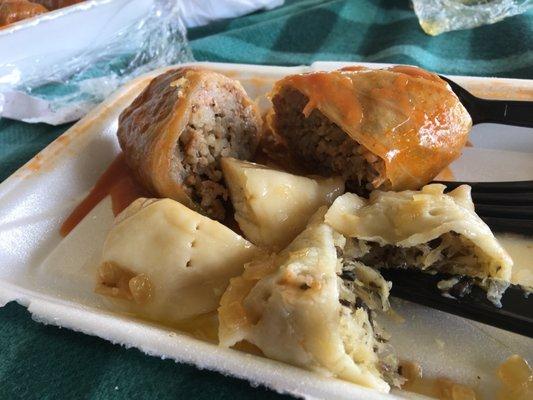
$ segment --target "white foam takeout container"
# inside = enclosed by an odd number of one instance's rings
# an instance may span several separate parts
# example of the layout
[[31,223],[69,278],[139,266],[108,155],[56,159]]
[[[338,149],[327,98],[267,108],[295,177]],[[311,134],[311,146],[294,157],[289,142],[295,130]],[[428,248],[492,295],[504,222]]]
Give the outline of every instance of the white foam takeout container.
[[[161,16],[157,13],[166,8],[163,0],[88,0],[73,5],[44,13],[14,23],[0,29],[0,116],[13,119],[34,122],[47,122],[55,125],[72,121],[85,114],[90,102],[94,104],[93,97],[101,98],[119,83],[116,74],[82,79],[80,74],[95,60],[112,57],[116,58],[123,53],[131,53],[138,50],[134,43],[142,38],[139,32],[147,33],[158,29],[154,18],[158,18],[162,24],[167,17],[181,18],[176,9],[172,8],[171,14]],[[67,104],[65,99],[32,94],[32,89],[49,83],[62,82],[75,76],[72,95],[78,94],[80,98]],[[135,30],[135,38],[128,40],[123,37],[127,27]],[[158,61],[152,58],[144,61],[154,64]],[[174,36],[179,41],[179,31]]]
[[[12,24],[0,30],[0,83],[17,82],[18,77],[9,74],[24,75],[40,66],[44,68],[64,63],[80,54],[80,49],[94,48],[98,45],[103,45],[122,28],[129,25],[138,20],[149,12],[154,0],[91,0],[42,14]],[[13,73],[13,66],[18,67]]]
[[[109,198],[103,201],[64,239],[59,234],[59,226],[89,190],[119,151],[116,133],[118,116],[159,70],[130,82],[76,124],[0,185],[0,307],[13,300],[25,305],[35,320],[98,336],[113,342],[135,347],[149,355],[169,358],[245,379],[255,384],[262,384],[277,391],[307,398],[363,399],[421,398],[410,393],[394,390],[387,396],[344,381],[327,378],[281,363],[207,343],[168,328],[114,313],[93,290],[99,254],[104,238],[113,220]],[[516,353],[533,360],[533,348],[531,339],[414,304],[395,300],[393,304],[398,312],[406,318],[403,324],[385,323],[401,358],[419,362],[428,376],[444,376],[474,387],[489,400],[496,389],[495,368],[510,355]],[[510,180],[533,179],[533,129],[486,124],[474,127],[471,137],[473,147],[465,148],[464,153],[451,167],[457,180]],[[258,97],[263,107],[268,105],[264,96],[274,81],[287,74],[315,70],[333,69],[348,64],[317,62],[310,66],[294,67],[280,67],[206,63],[198,64],[239,79],[252,97]],[[455,77],[456,81],[479,95],[496,98],[533,99],[533,81],[483,78]]]

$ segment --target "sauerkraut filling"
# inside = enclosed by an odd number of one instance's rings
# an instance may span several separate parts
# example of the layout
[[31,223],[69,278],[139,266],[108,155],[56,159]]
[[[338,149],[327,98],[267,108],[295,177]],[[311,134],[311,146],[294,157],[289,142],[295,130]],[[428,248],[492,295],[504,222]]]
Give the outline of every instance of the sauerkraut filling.
[[343,250],[346,243],[345,237],[322,222],[326,207],[322,207],[311,219],[307,228],[280,252],[247,264],[242,276],[232,279],[221,300],[219,311],[219,339],[222,346],[232,346],[244,340],[258,347],[266,357],[303,367],[323,375],[343,379],[385,392],[390,389],[390,385],[398,386],[403,382],[398,372],[398,360],[388,341],[388,335],[377,325],[375,313],[389,309],[388,297],[389,285],[377,271],[355,262],[343,258]]
[[454,297],[461,297],[468,294],[472,285],[478,285],[487,292],[487,298],[497,306],[501,306],[500,299],[510,283],[490,276],[488,272],[494,270],[498,272],[501,267],[493,265],[494,261],[477,247],[472,241],[454,232],[448,232],[433,240],[416,246],[408,247],[402,247],[391,245],[381,245],[375,242],[353,239],[349,239],[345,251],[347,258],[373,268],[414,268],[430,273],[442,273],[454,275],[453,279],[444,281],[438,286],[442,291]]
[[387,312],[391,307],[388,299],[391,283],[386,281],[379,272],[361,263],[342,259],[343,251],[340,247],[337,247],[340,268],[337,272],[338,278],[339,301],[342,306],[340,310],[341,326],[344,337],[343,341],[345,350],[357,363],[366,364],[368,369],[373,369],[377,368],[379,373],[387,383],[393,386],[400,387],[404,380],[399,373],[399,360],[393,348],[389,343],[390,336],[377,324],[374,313],[379,312]]

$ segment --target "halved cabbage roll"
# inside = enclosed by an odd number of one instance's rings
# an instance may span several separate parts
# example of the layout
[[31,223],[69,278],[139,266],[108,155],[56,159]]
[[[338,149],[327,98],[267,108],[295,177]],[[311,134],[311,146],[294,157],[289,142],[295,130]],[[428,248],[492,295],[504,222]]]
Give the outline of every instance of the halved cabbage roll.
[[295,175],[261,165],[232,158],[223,158],[221,162],[226,184],[229,189],[231,198],[235,212],[235,218],[246,238],[258,246],[279,250],[288,245],[305,227],[310,217],[322,206],[331,204],[335,198],[344,192],[344,183],[342,178],[313,178]]
[[445,81],[435,75],[418,68],[401,66],[388,69],[371,69],[360,67],[328,72],[317,72],[287,76],[276,83],[271,94],[273,109],[269,119],[269,124],[276,136],[286,140],[288,149],[314,172],[319,173],[341,175],[345,178],[348,191],[378,189],[389,190],[418,189],[432,180],[442,169],[459,156],[468,136],[472,123],[470,116]]
[[125,311],[156,321],[171,324],[215,310],[230,278],[242,273],[244,265],[259,254],[258,248],[225,226],[197,213],[172,199],[138,199],[119,215],[106,239],[97,278],[96,292],[114,299],[114,305]]
[[[286,248],[278,254],[246,265],[243,275],[232,280],[221,300],[219,311],[219,338],[221,346],[231,346],[242,341],[250,342],[259,348],[267,357],[302,367],[325,375],[343,379],[385,392],[389,391],[389,383],[398,384],[401,380],[397,374],[397,360],[383,334],[377,326],[369,308],[375,304],[378,310],[382,308],[381,303],[366,303],[345,282],[358,286],[368,297],[381,296],[386,307],[389,287],[379,273],[360,264],[344,265],[337,255],[345,246],[345,238],[323,222],[325,207],[319,210],[307,228]],[[365,286],[364,282],[375,282],[370,286]]]
[[421,191],[386,192],[375,191],[370,194],[369,201],[349,192],[336,200],[325,215],[325,222],[347,237],[352,239],[345,250],[345,256],[369,266],[378,268],[397,267],[409,267],[431,272],[436,271],[475,278],[476,282],[488,289],[488,298],[497,304],[510,279],[513,261],[496,239],[490,229],[476,214],[468,185],[463,185],[444,195],[445,185],[433,184],[423,187]]
[[262,120],[256,105],[248,96],[240,83],[216,72],[190,67],[186,67],[168,71],[154,78],[138,97],[120,114],[117,135],[127,163],[140,182],[155,195],[174,199],[219,221],[224,220],[228,201],[228,195],[220,168],[220,158],[226,156],[242,159],[252,159],[260,139]]

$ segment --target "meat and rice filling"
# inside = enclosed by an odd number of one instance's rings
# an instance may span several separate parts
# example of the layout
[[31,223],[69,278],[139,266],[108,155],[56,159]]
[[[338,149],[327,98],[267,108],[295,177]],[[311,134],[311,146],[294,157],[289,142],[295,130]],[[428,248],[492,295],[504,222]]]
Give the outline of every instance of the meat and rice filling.
[[252,159],[258,129],[253,116],[252,106],[244,106],[240,93],[231,86],[208,88],[209,96],[202,96],[193,104],[188,125],[180,136],[176,149],[176,158],[183,162],[175,163],[179,177],[184,184],[192,199],[213,218],[220,220],[224,219],[226,210],[230,205],[227,190],[219,163],[221,157],[233,157],[239,159]]
[[230,205],[219,162],[220,158],[226,156],[247,160],[252,159],[260,139],[262,120],[256,105],[248,96],[240,83],[216,72],[195,68],[182,68],[168,71],[155,77],[128,107],[120,114],[117,135],[128,165],[140,183],[157,197],[174,199],[217,220],[223,220]]
[[343,176],[346,180],[347,189],[357,193],[365,192],[374,188],[389,189],[390,183],[384,176],[384,162],[350,137],[339,127],[316,108],[306,117],[303,111],[308,102],[308,97],[292,87],[285,87],[272,98],[276,117],[276,130],[283,133],[284,137],[289,141],[288,145],[316,172],[329,175],[334,174]]

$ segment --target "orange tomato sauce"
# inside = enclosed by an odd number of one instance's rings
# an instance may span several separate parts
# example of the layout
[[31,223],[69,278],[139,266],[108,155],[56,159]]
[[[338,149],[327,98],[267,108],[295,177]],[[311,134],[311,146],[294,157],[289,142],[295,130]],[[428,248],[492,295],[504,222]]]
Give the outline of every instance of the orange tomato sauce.
[[69,234],[91,211],[101,201],[110,194],[111,197],[113,214],[117,215],[135,200],[141,197],[149,197],[149,193],[135,180],[131,171],[127,165],[123,154],[121,153],[110,165],[98,180],[87,196],[83,200],[71,213],[61,226],[60,233],[63,237]]
[[[386,178],[390,180],[394,190],[414,189],[437,174],[442,167],[455,159],[466,141],[467,127],[455,124],[457,117],[456,106],[458,101],[449,91],[445,83],[438,76],[414,67],[403,66],[393,67],[389,70],[398,74],[392,78],[382,79],[375,75],[375,71],[355,66],[332,72],[317,72],[288,76],[277,83],[274,89],[274,94],[284,86],[291,86],[306,96],[308,100],[303,112],[307,117],[313,109],[318,109],[361,145],[384,161]],[[377,127],[371,110],[375,110],[377,104],[393,111],[390,126]],[[437,92],[442,98],[442,103],[436,103],[434,109],[428,114],[421,101],[412,93],[428,93],[433,102]],[[359,78],[355,70],[365,74],[373,87],[358,90]]]

